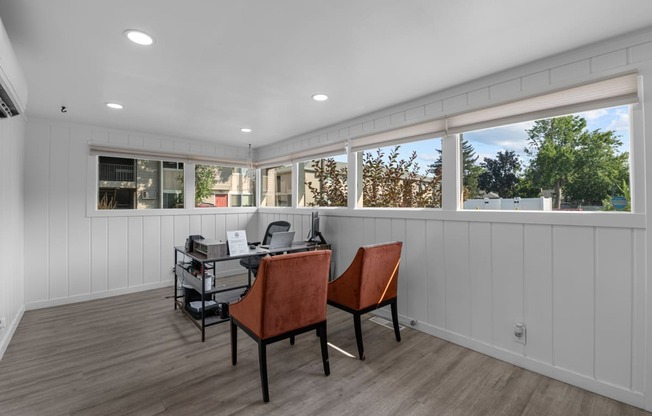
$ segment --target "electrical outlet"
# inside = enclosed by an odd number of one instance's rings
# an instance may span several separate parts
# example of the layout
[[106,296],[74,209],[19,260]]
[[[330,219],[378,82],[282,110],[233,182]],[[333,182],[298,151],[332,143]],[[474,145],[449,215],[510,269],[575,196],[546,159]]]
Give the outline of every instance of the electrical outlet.
[[524,323],[522,322],[515,322],[513,328],[513,340],[518,343],[522,344],[526,344],[526,327]]
[[0,319],[0,329],[4,328],[6,324],[6,319],[7,318],[3,317],[1,318]]

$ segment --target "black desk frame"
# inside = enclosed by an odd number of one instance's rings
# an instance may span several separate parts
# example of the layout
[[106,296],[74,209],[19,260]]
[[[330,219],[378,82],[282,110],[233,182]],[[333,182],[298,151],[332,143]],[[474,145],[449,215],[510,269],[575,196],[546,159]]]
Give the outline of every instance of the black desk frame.
[[[294,244],[289,247],[274,249],[249,249],[249,253],[238,255],[230,255],[213,258],[209,258],[197,252],[187,252],[184,246],[178,246],[174,247],[174,270],[175,274],[174,291],[174,306],[175,310],[179,309],[200,329],[202,342],[205,342],[205,331],[206,327],[231,320],[229,318],[223,319],[217,316],[207,317],[205,313],[206,295],[211,295],[241,289],[250,289],[252,282],[252,273],[250,268],[248,268],[248,277],[246,285],[237,285],[226,287],[216,288],[217,283],[209,290],[205,289],[206,268],[213,270],[213,274],[215,274],[215,263],[246,258],[250,264],[252,258],[263,256],[270,254],[281,254],[313,250],[330,249],[330,244],[325,244],[303,243],[301,244]],[[187,272],[190,277],[184,277],[184,281],[188,280],[193,288],[201,293],[201,300],[202,304],[201,313],[201,319],[195,320],[186,309],[184,303],[181,299],[184,295],[179,295],[178,287],[179,283],[178,267],[186,257],[201,264],[201,275],[194,276]],[[217,279],[217,275],[213,278]]]

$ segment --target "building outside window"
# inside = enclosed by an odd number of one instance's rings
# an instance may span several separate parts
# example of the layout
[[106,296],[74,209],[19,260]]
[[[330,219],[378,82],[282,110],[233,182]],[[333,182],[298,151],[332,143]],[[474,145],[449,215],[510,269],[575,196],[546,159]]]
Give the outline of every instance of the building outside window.
[[181,197],[183,189],[183,163],[162,161],[98,156],[98,209],[144,209],[183,208],[183,201]]
[[287,207],[291,206],[292,200],[292,169],[291,165],[284,165],[267,168],[261,170],[262,192],[262,200],[260,206],[273,207]]
[[239,167],[229,167],[205,164],[197,164],[195,167],[195,202],[196,206],[201,208],[214,207],[240,207],[255,206],[255,175],[247,175],[248,169]]

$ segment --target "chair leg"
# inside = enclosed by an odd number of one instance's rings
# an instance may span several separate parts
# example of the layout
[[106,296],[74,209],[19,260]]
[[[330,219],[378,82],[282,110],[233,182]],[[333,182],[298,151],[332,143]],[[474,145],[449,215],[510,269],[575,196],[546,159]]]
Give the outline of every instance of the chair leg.
[[231,345],[232,365],[236,366],[237,362],[237,327],[233,320],[230,321],[231,331]]
[[258,341],[259,351],[259,361],[261,382],[262,388],[263,398],[264,402],[269,402],[269,398],[268,379],[267,375],[266,354],[266,344],[262,341]]
[[391,304],[391,311],[395,336],[397,342],[400,342],[401,340],[399,325],[397,307],[397,300],[395,299]]
[[327,334],[326,323],[324,323],[323,326],[318,329],[320,339],[321,347],[322,358],[324,370],[325,375],[328,376],[330,374],[330,370],[328,353],[327,338]]
[[294,345],[295,343],[295,336],[291,336],[290,339],[290,345]]
[[354,321],[354,326],[357,344],[360,360],[365,360],[364,350],[362,338],[361,327],[361,315],[357,313],[353,313]]

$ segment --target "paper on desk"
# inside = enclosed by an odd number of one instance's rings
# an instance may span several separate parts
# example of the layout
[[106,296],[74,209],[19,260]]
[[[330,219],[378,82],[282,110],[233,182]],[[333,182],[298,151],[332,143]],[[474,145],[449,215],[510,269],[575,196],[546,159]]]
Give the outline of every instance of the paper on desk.
[[236,231],[227,231],[227,241],[230,255],[248,254],[249,250],[245,230],[238,230]]

